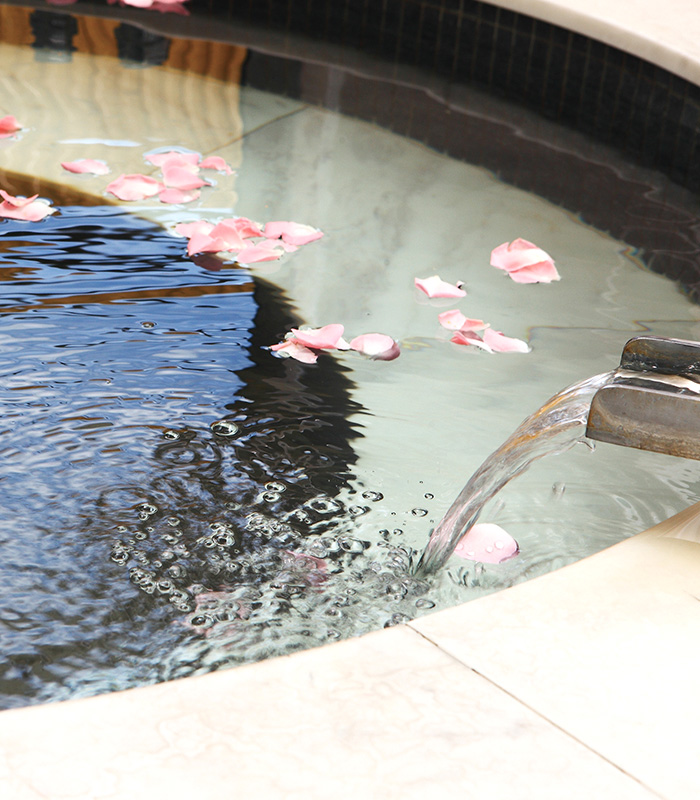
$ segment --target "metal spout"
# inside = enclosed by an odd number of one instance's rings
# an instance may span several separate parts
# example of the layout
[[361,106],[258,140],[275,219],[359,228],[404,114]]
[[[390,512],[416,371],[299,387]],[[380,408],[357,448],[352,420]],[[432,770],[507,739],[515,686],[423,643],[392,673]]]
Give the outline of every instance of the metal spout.
[[594,395],[587,421],[586,436],[592,439],[624,446],[700,460],[700,343],[689,341],[641,335],[628,341],[623,351],[619,368],[612,375],[610,381]]

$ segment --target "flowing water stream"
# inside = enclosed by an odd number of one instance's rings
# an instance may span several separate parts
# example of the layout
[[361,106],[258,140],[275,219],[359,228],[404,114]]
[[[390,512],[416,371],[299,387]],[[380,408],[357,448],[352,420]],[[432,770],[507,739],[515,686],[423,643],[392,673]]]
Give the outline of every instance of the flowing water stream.
[[587,379],[568,387],[555,395],[538,410],[528,417],[502,445],[488,457],[470,479],[434,530],[417,566],[416,574],[427,574],[444,566],[461,538],[476,522],[484,505],[512,479],[521,474],[538,458],[563,452],[582,440],[592,398],[597,391],[611,381],[616,372],[608,372]]

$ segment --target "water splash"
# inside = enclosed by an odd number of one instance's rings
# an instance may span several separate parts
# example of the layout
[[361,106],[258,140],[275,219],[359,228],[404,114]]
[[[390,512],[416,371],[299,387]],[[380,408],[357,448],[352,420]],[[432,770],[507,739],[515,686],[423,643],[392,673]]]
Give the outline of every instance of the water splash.
[[489,456],[471,478],[431,534],[429,541],[415,569],[416,575],[424,575],[438,570],[447,562],[461,538],[476,522],[484,505],[513,478],[521,474],[539,457],[563,453],[583,438],[592,398],[597,391],[613,379],[615,372],[606,372],[571,385],[552,397],[537,411],[527,418],[503,444]]

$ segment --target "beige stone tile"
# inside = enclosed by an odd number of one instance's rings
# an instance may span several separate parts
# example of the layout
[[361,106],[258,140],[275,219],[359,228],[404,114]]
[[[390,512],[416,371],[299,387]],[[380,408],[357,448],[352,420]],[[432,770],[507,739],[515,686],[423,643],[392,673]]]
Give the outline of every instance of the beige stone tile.
[[675,798],[697,798],[700,794],[700,775],[688,765],[700,763],[700,738],[696,735],[700,704],[700,546],[691,540],[700,530],[700,508],[695,506],[651,530],[577,564],[493,596],[417,620],[410,625],[450,653],[661,794]]
[[700,82],[700,9],[694,0],[671,0],[662,4],[652,0],[548,0],[495,0],[495,5],[514,10],[584,34],[658,64],[668,70],[695,82]]
[[67,799],[158,797],[183,798],[211,796],[273,798],[423,798],[427,796],[488,798],[588,798],[604,796],[634,800],[653,797],[646,789],[407,628],[394,628],[365,637],[248,667],[92,699],[0,713],[0,797]]

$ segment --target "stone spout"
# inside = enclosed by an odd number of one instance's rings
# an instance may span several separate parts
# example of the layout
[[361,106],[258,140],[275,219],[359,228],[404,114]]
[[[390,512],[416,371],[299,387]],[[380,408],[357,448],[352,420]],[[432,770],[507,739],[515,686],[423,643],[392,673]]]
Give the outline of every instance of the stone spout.
[[598,390],[592,400],[585,434],[590,439],[693,459],[700,459],[700,342],[640,335],[628,341],[623,351],[619,367],[609,382]]

